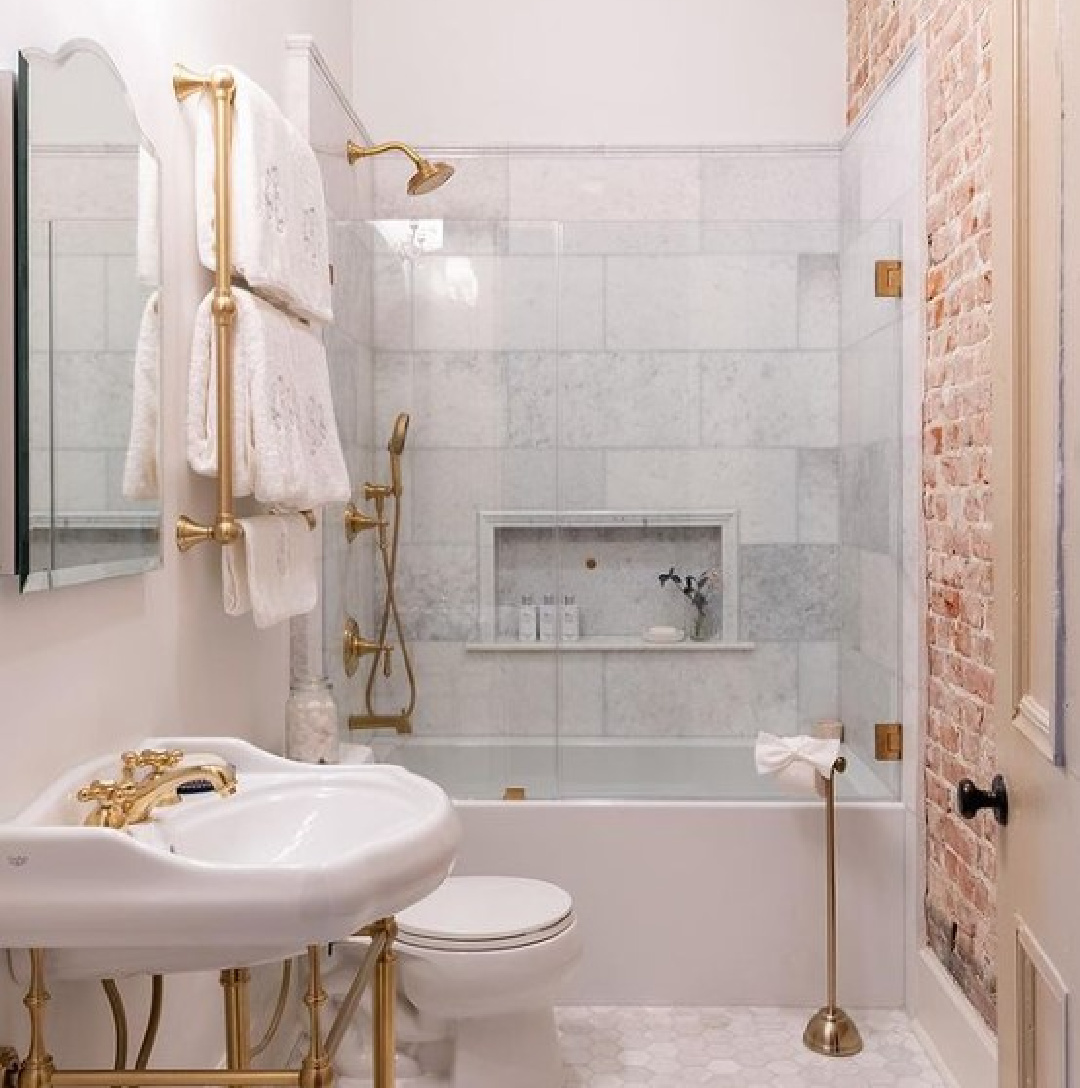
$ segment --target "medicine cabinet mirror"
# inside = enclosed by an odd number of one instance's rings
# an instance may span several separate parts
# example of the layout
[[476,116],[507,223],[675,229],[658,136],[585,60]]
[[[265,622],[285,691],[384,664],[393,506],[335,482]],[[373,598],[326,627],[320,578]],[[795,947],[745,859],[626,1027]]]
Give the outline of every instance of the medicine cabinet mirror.
[[20,54],[16,101],[16,232],[17,236],[16,377],[16,568],[23,590],[45,589],[153,569],[161,564],[161,499],[159,473],[159,369],[161,342],[159,165],[115,65],[97,45],[80,40],[53,54],[30,50]]

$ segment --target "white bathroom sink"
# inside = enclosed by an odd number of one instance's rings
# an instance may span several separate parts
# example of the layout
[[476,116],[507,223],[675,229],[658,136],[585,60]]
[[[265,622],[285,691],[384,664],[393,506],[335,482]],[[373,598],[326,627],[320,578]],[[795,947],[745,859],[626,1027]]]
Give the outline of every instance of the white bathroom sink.
[[49,976],[70,978],[215,969],[279,960],[311,945],[341,938],[422,898],[444,880],[454,860],[460,832],[452,803],[440,787],[400,768],[386,765],[322,767],[288,761],[233,738],[151,738],[140,747],[184,749],[188,761],[204,762],[215,756],[236,766],[237,791],[229,798],[212,793],[185,797],[181,803],[156,810],[152,820],[124,831],[82,826],[90,807],[73,801],[75,792],[93,778],[115,776],[119,755],[99,759],[64,774],[16,819],[0,826],[0,948],[46,948]]

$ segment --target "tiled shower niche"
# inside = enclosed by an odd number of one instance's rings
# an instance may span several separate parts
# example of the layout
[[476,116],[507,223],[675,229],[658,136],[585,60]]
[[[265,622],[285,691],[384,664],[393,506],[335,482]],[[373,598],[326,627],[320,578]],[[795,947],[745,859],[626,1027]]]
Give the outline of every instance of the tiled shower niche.
[[[558,648],[568,652],[744,648],[738,641],[738,514],[732,511],[483,511],[477,514],[479,633],[467,646],[471,651],[496,650],[543,651]],[[708,597],[710,632],[702,642],[689,639],[673,644],[650,643],[643,636],[646,629],[659,625],[691,630],[694,607],[675,586],[660,584],[659,575],[673,569],[682,576],[712,574]],[[521,640],[518,628],[518,607],[526,596],[539,605],[547,594],[554,598],[557,610],[566,596],[573,596],[579,610],[580,634],[576,640],[562,640],[558,623],[553,641]]]

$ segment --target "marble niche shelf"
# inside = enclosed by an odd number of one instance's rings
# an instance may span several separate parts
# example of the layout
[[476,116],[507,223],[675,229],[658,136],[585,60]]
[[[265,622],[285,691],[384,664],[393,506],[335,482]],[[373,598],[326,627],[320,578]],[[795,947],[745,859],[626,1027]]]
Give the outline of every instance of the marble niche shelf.
[[[738,512],[733,509],[685,511],[597,510],[571,511],[527,510],[477,511],[477,599],[480,624],[476,637],[465,644],[468,651],[494,653],[582,653],[645,652],[649,653],[747,651],[754,645],[738,641]],[[635,631],[601,634],[588,633],[589,614],[583,615],[584,632],[579,640],[519,641],[513,632],[515,610],[510,602],[499,600],[502,575],[514,566],[503,567],[515,534],[552,533],[550,563],[556,563],[559,530],[572,530],[579,541],[595,531],[598,550],[620,539],[620,531],[626,532],[627,547],[634,550],[653,533],[677,539],[680,530],[708,538],[708,565],[720,568],[723,590],[717,637],[704,641],[684,640],[673,643],[653,643],[642,638],[645,622]],[[576,592],[567,570],[560,574],[558,592]],[[696,556],[677,565],[694,569],[707,564]],[[650,618],[648,622],[671,622],[658,618]],[[505,583],[501,594],[509,593]]]

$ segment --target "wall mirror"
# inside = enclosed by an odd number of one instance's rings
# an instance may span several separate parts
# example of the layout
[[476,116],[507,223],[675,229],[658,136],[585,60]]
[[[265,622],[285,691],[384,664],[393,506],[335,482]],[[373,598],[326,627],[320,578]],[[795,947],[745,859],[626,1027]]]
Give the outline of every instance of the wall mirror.
[[159,164],[116,67],[97,45],[79,40],[52,54],[29,50],[20,54],[16,102],[17,305],[16,328],[16,568],[23,590],[43,589],[154,569],[161,563],[160,415],[159,378],[161,344]]

